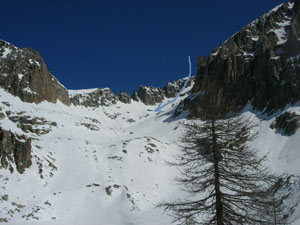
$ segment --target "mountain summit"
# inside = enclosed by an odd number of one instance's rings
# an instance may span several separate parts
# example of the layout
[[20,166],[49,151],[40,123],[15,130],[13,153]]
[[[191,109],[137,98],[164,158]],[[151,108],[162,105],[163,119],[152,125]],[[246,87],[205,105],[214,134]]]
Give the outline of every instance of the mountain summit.
[[208,83],[220,91],[220,94],[233,103],[236,107],[243,108],[249,103],[257,110],[265,113],[272,114],[278,110],[283,108],[289,104],[294,104],[300,100],[300,71],[299,67],[300,63],[300,15],[299,0],[282,4],[270,11],[243,28],[220,46],[212,51],[208,58],[201,56],[198,60],[198,69],[193,92],[205,91],[208,87],[204,85]]
[[29,102],[39,103],[44,100],[55,103],[58,99],[65,104],[70,106],[70,101],[68,96],[68,92],[64,86],[53,76],[49,72],[44,61],[38,52],[37,52],[31,48],[26,48],[20,49],[4,41],[0,41],[0,86],[14,95],[19,96],[22,101]]

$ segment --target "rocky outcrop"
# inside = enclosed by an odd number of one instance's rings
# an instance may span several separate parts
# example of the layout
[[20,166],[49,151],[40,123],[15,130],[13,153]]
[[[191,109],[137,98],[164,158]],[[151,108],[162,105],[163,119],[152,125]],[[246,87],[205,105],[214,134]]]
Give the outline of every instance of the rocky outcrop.
[[48,121],[44,118],[40,117],[34,117],[27,115],[22,115],[26,112],[22,111],[20,112],[16,112],[6,111],[6,115],[7,115],[9,120],[16,124],[18,128],[22,129],[25,133],[33,133],[38,135],[38,136],[46,134],[53,130],[52,129],[52,128],[57,126],[57,123]]
[[[164,88],[164,92],[166,97],[168,98],[172,98],[175,97],[184,85],[186,81],[187,78],[183,78],[176,81],[172,81],[167,83]],[[186,87],[190,87],[193,83],[194,77],[191,77],[186,86]]]
[[141,86],[138,91],[138,95],[142,102],[146,105],[154,105],[158,103],[161,103],[164,98],[164,93],[162,89],[149,86]]
[[[55,103],[58,99],[65,104],[68,105],[72,104],[76,106],[94,107],[114,105],[118,100],[129,105],[131,102],[131,98],[135,101],[140,101],[147,105],[154,105],[161,102],[166,97],[170,98],[175,97],[183,86],[186,78],[175,81],[169,82],[166,84],[164,90],[149,86],[141,86],[138,91],[133,91],[132,98],[127,92],[120,92],[117,96],[113,94],[109,88],[98,89],[80,90],[76,91],[68,90],[53,76],[49,72],[45,63],[39,53],[31,48],[18,48],[4,41],[0,41],[0,86],[2,87],[12,94],[19,97],[22,101],[29,102],[39,103],[43,101],[47,101]],[[190,80],[187,87],[191,86],[193,82]]]
[[112,92],[109,88],[103,88],[105,89],[96,88],[98,89],[78,90],[69,90],[70,99],[73,105],[78,106],[92,107],[107,106],[117,103],[118,99]]
[[[165,85],[164,89],[154,87],[150,86],[141,86],[138,91],[138,92],[134,91],[131,97],[132,97],[133,100],[138,102],[141,101],[146,105],[154,105],[158,103],[161,103],[162,101],[165,97],[170,98],[176,97],[176,96],[184,85],[186,81],[187,78],[183,78],[178,80],[169,82]],[[191,77],[186,86],[186,88],[191,86],[195,83],[194,82],[195,77]]]
[[[154,105],[161,102],[166,97],[170,98],[175,97],[184,85],[187,78],[183,78],[176,81],[168,82],[165,86],[164,91],[163,89],[150,86],[141,86],[138,91],[134,91],[130,97],[129,93],[124,92],[120,92],[116,97],[109,88],[100,89],[100,88],[95,89],[79,90],[69,90],[69,96],[71,101],[73,105],[77,106],[79,105],[87,107],[92,107],[107,106],[118,103],[116,101],[120,101],[126,104],[130,104],[132,99],[137,102],[141,101],[146,105]],[[191,77],[186,87],[189,87],[193,85],[195,77]]]
[[39,103],[43,101],[48,101],[54,103],[58,100],[67,105],[70,105],[70,102],[67,90],[55,77],[51,75],[45,63],[39,53],[31,48],[26,48],[20,49],[4,41],[0,41],[0,86],[2,87],[12,94],[19,97],[22,101],[29,102]]
[[30,167],[32,163],[31,158],[31,139],[26,139],[24,136],[25,142],[19,140],[16,136],[16,135],[9,131],[5,131],[0,126],[0,163],[1,167],[5,169],[9,167],[10,171],[13,172],[13,168],[10,163],[14,163],[16,166],[17,170],[19,173],[23,173],[26,168]]
[[129,93],[124,92],[120,92],[118,95],[118,99],[122,102],[126,104],[130,104],[131,102],[131,98]]
[[[290,103],[294,103],[300,100],[300,69],[298,65],[300,65],[300,35],[299,18],[300,14],[299,5],[299,0],[296,0],[294,5],[294,2],[285,3],[265,14],[245,27],[217,48],[212,51],[208,58],[201,56],[198,60],[197,76],[195,82],[193,93],[206,92],[210,92],[211,87],[218,91],[218,94],[229,101],[234,105],[236,109],[241,109],[249,102],[252,104],[253,108],[264,113],[271,114]],[[190,108],[191,112],[196,111],[199,106],[201,95],[193,100]]]
[[281,116],[276,117],[275,121],[271,124],[270,128],[275,129],[276,133],[281,133],[288,136],[294,135],[300,127],[300,115],[297,114],[293,112],[294,113],[288,112],[286,112],[280,115]]

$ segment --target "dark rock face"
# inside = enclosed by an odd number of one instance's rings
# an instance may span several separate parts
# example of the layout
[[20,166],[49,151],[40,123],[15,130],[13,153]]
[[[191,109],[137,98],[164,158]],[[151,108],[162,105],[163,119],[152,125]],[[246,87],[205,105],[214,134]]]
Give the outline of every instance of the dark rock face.
[[279,116],[275,118],[277,119],[271,124],[271,128],[276,130],[276,133],[281,132],[286,135],[289,136],[294,135],[300,127],[300,115],[299,115],[295,113],[287,112],[284,113]]
[[112,92],[109,88],[105,88],[103,89],[97,89],[84,91],[78,90],[80,91],[71,91],[69,92],[70,96],[70,99],[73,105],[77,106],[78,105],[87,107],[91,107],[108,106],[117,103],[118,99]]
[[142,102],[146,105],[154,105],[157,103],[161,103],[164,98],[164,93],[162,89],[158,88],[145,86],[141,86],[138,91],[138,95]]
[[[256,110],[271,114],[290,103],[294,103],[300,100],[300,69],[298,65],[300,65],[300,17],[299,0],[294,2],[285,3],[265,14],[245,27],[213,51],[207,59],[201,55],[198,60],[198,68],[193,93],[202,91],[209,92],[212,86],[226,99],[230,100],[233,105],[237,108],[243,108],[246,104],[250,102]],[[200,95],[192,102],[191,107],[199,107],[197,103],[201,97]]]
[[[176,81],[172,81],[167,83],[164,88],[165,93],[164,91],[166,97],[169,98],[171,98],[176,97],[176,96],[181,89],[184,85],[184,82],[185,84],[187,78],[183,78]],[[192,77],[188,82],[186,86],[186,87],[190,87],[193,83],[194,77]]]
[[133,91],[132,95],[132,99],[135,101],[139,102],[140,100],[140,99],[137,92],[135,91]]
[[126,104],[130,104],[131,102],[131,98],[129,94],[129,93],[124,92],[120,92],[118,95],[118,99],[122,102]]
[[57,79],[51,75],[47,68],[47,67],[39,53],[30,48],[26,48],[20,49],[4,41],[0,41],[0,86],[2,87],[12,94],[19,97],[22,101],[29,102],[39,103],[43,101],[47,101],[55,103],[59,100],[66,105],[70,105],[68,93],[65,87],[59,83]]
[[[16,135],[9,131],[5,131],[0,127],[0,166],[6,169],[10,164],[10,162],[15,164],[18,172],[22,174],[26,168],[30,167],[32,163],[31,158],[31,139],[28,139],[24,142],[21,141],[17,139]],[[13,172],[13,167],[12,169],[11,165],[9,169]]]

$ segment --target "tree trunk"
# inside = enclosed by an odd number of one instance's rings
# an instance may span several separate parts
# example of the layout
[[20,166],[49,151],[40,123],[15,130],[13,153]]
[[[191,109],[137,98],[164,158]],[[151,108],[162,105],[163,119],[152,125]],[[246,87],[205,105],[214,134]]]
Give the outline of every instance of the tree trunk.
[[216,209],[217,225],[224,225],[223,220],[223,209],[221,197],[220,184],[219,164],[220,160],[220,151],[217,147],[217,139],[215,129],[215,120],[212,120],[212,128],[213,146],[214,160],[214,167],[215,181],[214,186],[215,184],[216,200]]

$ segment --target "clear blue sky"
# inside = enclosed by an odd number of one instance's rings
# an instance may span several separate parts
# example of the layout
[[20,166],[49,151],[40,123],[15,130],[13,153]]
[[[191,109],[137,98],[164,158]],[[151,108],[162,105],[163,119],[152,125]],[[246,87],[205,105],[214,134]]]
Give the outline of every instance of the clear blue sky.
[[191,55],[193,72],[195,74],[197,57],[201,55],[208,56],[210,52],[237,31],[262,14],[277,5],[287,1],[279,0],[211,0],[207,1],[197,0],[69,0],[7,0],[1,2],[0,38],[20,47],[30,46],[40,52],[52,74],[58,78],[68,89],[82,89],[100,87],[109,87],[116,93],[120,91],[126,91],[130,93],[141,85],[148,85],[163,87],[166,82],[178,79],[187,75],[188,71],[187,58]]

